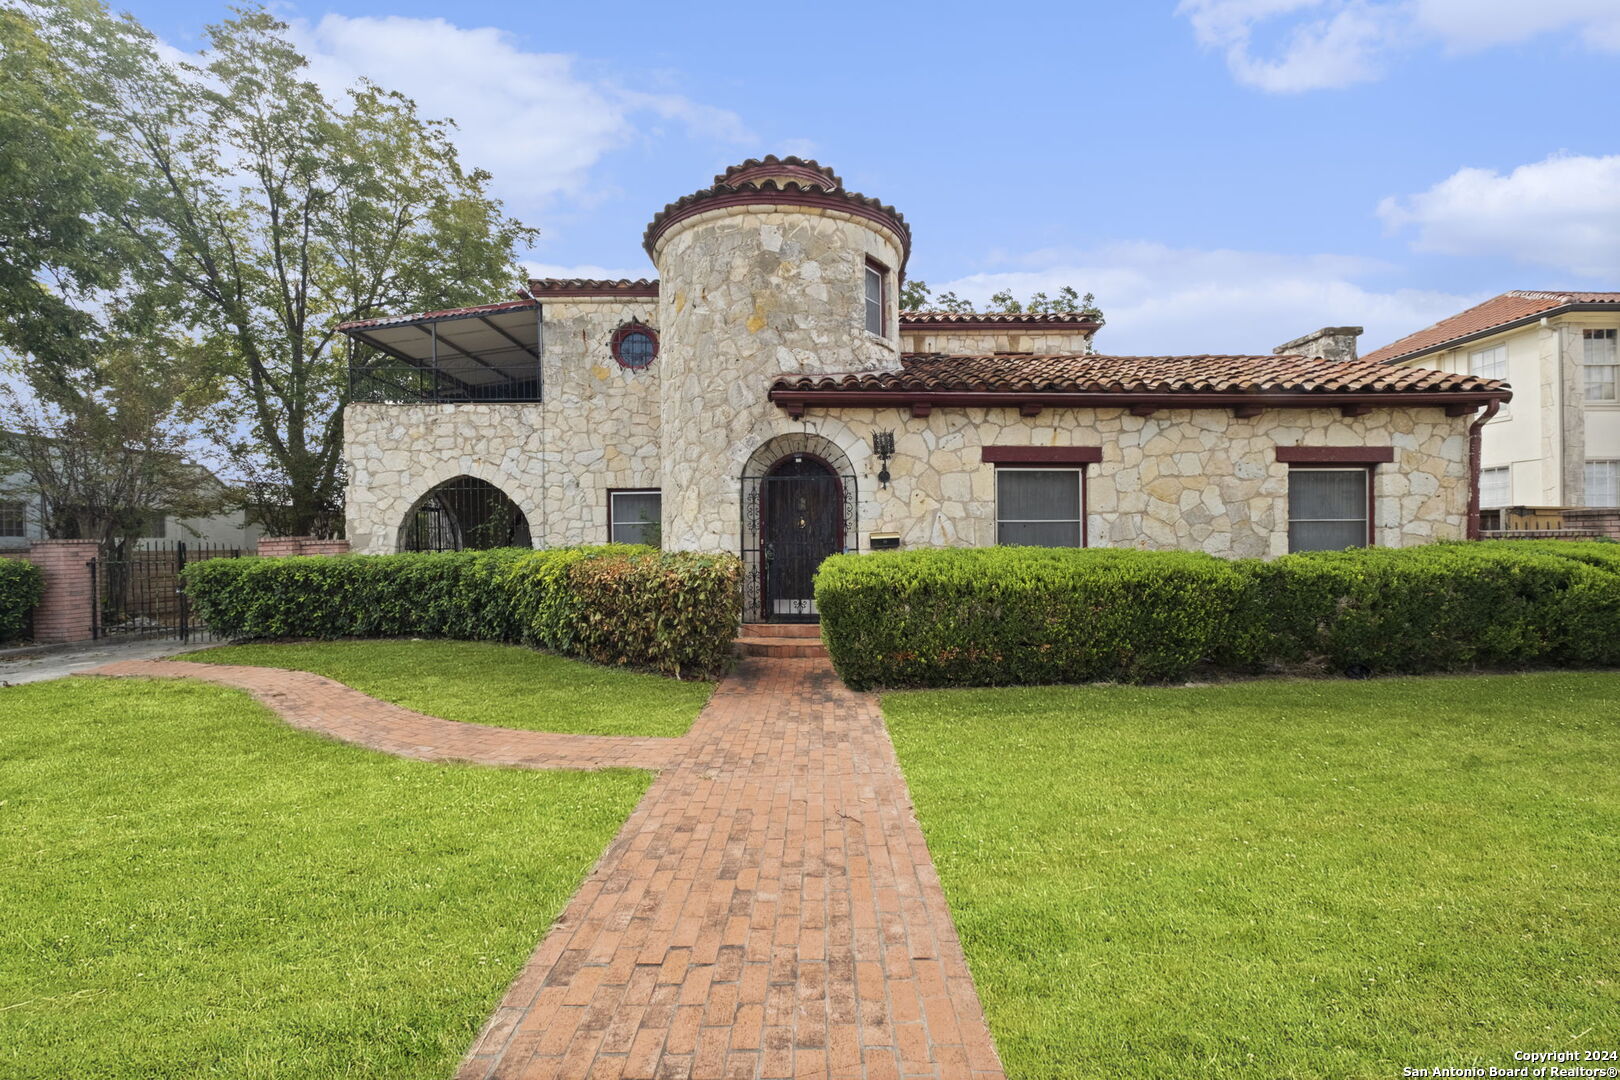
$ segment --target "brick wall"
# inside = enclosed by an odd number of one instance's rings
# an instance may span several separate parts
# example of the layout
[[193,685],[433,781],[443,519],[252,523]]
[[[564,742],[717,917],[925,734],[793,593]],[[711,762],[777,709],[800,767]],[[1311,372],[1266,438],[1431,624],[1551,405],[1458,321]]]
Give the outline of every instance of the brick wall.
[[257,554],[264,557],[279,557],[301,555],[340,555],[349,553],[349,540],[321,540],[308,536],[295,537],[260,538],[257,544]]
[[43,596],[33,615],[33,638],[39,642],[71,642],[92,638],[92,615],[94,600],[88,562],[98,554],[98,543],[93,540],[45,540],[34,542],[26,557],[39,568],[44,579]]

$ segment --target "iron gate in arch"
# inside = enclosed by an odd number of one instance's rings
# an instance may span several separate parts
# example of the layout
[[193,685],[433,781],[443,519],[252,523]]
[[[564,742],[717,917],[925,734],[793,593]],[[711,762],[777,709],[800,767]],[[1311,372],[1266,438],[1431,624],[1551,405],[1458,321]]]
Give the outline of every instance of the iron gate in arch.
[[762,475],[744,475],[741,484],[744,619],[748,621],[818,622],[812,580],[823,559],[831,555],[855,550],[858,533],[857,487],[853,473],[838,471],[826,458],[805,447],[782,454]]

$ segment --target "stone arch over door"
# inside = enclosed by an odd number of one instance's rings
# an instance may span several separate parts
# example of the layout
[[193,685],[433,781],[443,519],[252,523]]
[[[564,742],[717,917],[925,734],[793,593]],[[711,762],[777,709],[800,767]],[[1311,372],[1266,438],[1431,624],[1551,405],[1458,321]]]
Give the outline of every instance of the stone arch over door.
[[520,506],[498,485],[480,477],[461,474],[434,484],[413,503],[398,526],[396,551],[418,551],[473,550],[506,547],[533,547],[528,517]]
[[780,579],[783,568],[771,566],[775,552],[768,533],[773,504],[781,501],[772,494],[779,482],[816,484],[815,477],[824,477],[831,483],[814,500],[814,513],[824,516],[834,541],[826,546],[827,552],[852,552],[859,549],[858,480],[849,458],[835,442],[813,432],[796,432],[776,436],[759,445],[745,462],[740,479],[742,516],[741,553],[744,564],[744,606],[746,619],[814,619],[816,614],[804,597],[796,597],[789,610],[782,609],[783,597],[773,596],[772,581]]

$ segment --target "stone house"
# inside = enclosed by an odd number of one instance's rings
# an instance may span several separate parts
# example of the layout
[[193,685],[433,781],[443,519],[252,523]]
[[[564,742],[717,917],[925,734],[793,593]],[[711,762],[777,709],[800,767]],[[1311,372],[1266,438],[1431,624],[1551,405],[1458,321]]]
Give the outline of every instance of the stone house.
[[1509,381],[1516,389],[1514,403],[1499,409],[1484,429],[1480,497],[1489,519],[1505,507],[1620,507],[1620,296],[1618,292],[1509,291],[1372,352],[1365,358],[1374,362],[1431,368]]
[[745,560],[749,618],[813,618],[810,577],[830,552],[996,543],[1197,549],[1225,556],[1274,556],[1293,550],[1373,543],[1398,546],[1469,535],[1475,506],[1472,471],[1480,419],[1511,397],[1506,383],[1493,379],[1331,358],[1333,331],[1302,340],[1301,352],[1250,356],[1104,356],[1091,351],[1097,324],[1077,314],[962,314],[900,311],[898,297],[913,238],[896,209],[848,190],[828,167],[790,156],[738,165],[655,214],[643,237],[657,280],[532,280],[515,300],[458,310],[364,320],[340,328],[359,344],[345,426],[348,537],[357,552],[514,543],[554,545],[654,539],[668,548],[736,552]]

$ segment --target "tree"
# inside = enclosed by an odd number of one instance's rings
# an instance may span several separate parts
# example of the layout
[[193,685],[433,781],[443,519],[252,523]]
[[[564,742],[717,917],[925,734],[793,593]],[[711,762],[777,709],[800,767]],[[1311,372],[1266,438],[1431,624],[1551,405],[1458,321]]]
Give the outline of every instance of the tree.
[[113,196],[108,189],[116,183],[71,71],[54,56],[28,12],[0,7],[0,193],[0,341],[11,349],[36,355],[59,368],[83,364],[100,328],[93,306],[83,302],[96,291],[109,288],[116,281],[118,260],[113,256],[100,212]]
[[[1101,323],[1105,320],[1092,292],[1081,295],[1072,286],[1064,285],[1053,298],[1043,291],[1035,292],[1027,302],[1020,302],[1009,289],[993,294],[985,309],[986,313],[1077,313]],[[906,282],[903,289],[901,306],[905,310],[928,310],[965,313],[971,313],[977,310],[972,300],[958,297],[954,292],[946,292],[934,297],[930,288],[921,279]]]
[[130,17],[114,18],[99,0],[59,0],[39,9],[45,36],[81,87],[103,141],[120,147],[131,194],[109,217],[133,250],[130,268],[143,306],[176,312],[228,390],[214,417],[214,434],[258,491],[275,492],[259,514],[299,534],[328,529],[341,494],[341,413],[348,400],[348,344],[333,329],[341,322],[393,311],[460,305],[505,292],[519,275],[515,251],[536,233],[508,216],[488,191],[488,173],[464,170],[448,137],[449,122],[424,120],[410,99],[362,81],[339,108],[303,73],[307,63],[286,38],[286,26],[256,7],[207,30],[208,47],[195,64],[164,61],[153,36]]
[[155,510],[183,517],[205,516],[224,509],[229,494],[205,470],[184,459],[197,415],[209,402],[208,388],[194,380],[195,369],[139,346],[103,351],[94,370],[95,385],[59,386],[56,400],[44,400],[0,383],[0,404],[9,430],[0,433],[0,476],[20,476],[14,487],[40,499],[44,512],[43,528],[50,538],[97,540],[110,549],[123,546],[142,535],[148,515]]

